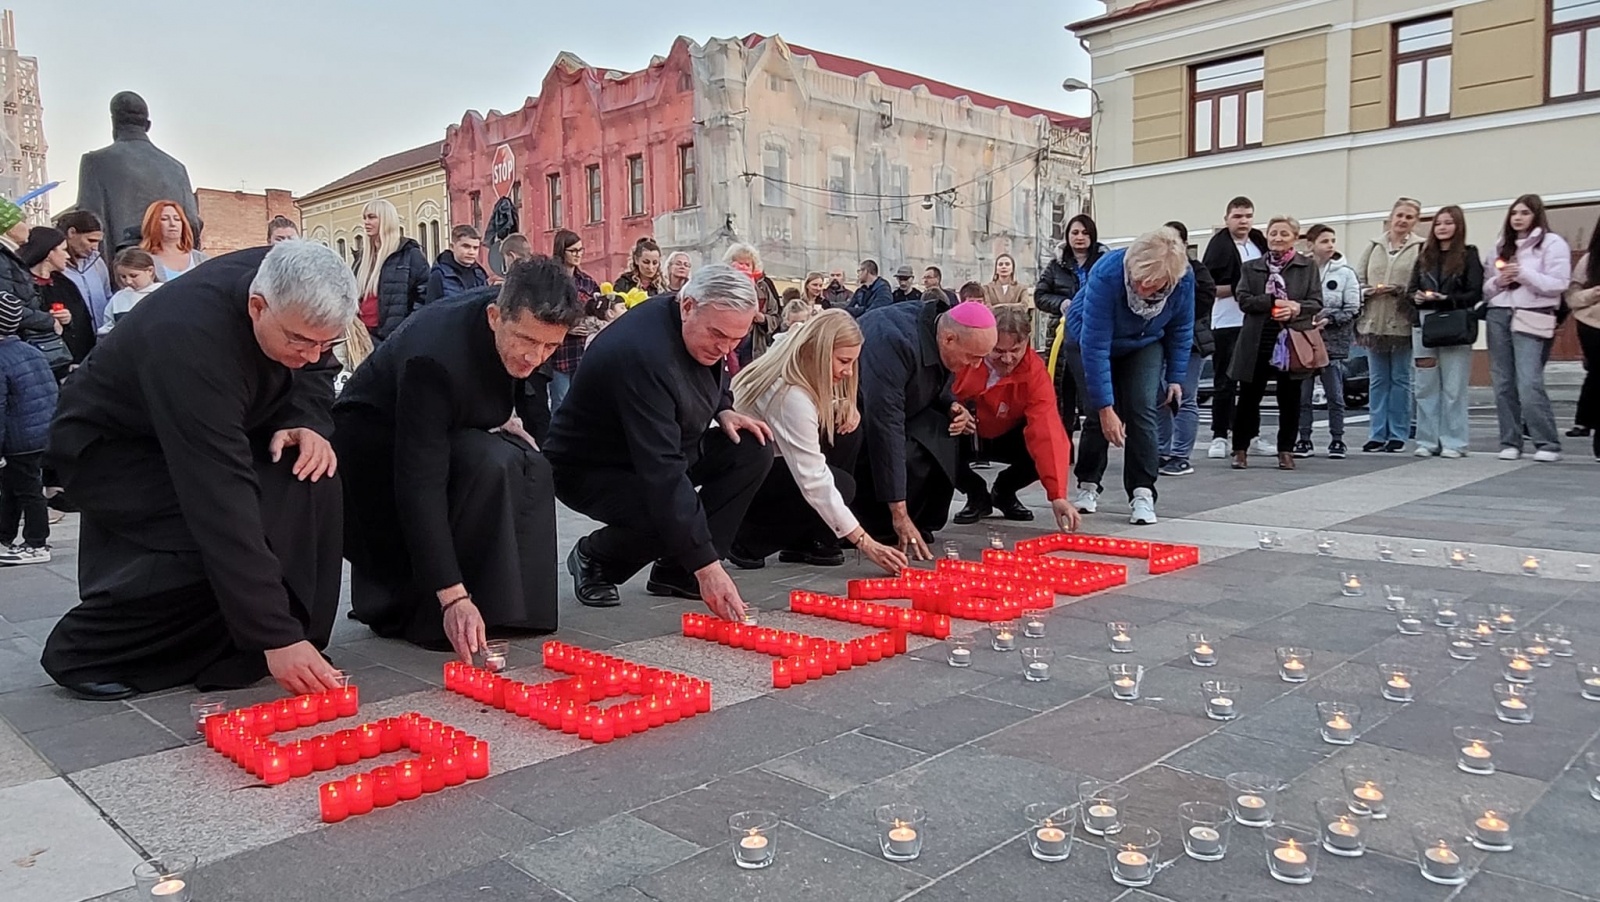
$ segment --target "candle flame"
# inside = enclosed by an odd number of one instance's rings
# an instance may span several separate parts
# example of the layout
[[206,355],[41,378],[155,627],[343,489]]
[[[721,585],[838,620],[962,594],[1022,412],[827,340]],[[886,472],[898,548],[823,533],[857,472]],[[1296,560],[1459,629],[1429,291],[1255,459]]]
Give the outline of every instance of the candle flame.
[[1288,839],[1286,848],[1292,851],[1298,850],[1298,845],[1294,839]]

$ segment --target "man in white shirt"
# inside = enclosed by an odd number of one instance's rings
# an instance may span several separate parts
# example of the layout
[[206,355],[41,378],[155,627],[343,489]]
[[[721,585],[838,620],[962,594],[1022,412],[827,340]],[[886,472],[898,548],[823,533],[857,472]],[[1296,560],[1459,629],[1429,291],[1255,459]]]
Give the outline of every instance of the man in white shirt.
[[[1238,196],[1228,202],[1225,228],[1214,233],[1201,260],[1216,283],[1216,296],[1211,317],[1211,325],[1214,338],[1212,414],[1213,439],[1207,457],[1214,459],[1226,458],[1230,451],[1228,437],[1233,417],[1236,383],[1226,375],[1243,321],[1243,314],[1233,295],[1244,263],[1261,257],[1266,251],[1265,235],[1253,227],[1254,204],[1248,197]],[[1276,445],[1258,438],[1250,450],[1252,454],[1276,455]]]

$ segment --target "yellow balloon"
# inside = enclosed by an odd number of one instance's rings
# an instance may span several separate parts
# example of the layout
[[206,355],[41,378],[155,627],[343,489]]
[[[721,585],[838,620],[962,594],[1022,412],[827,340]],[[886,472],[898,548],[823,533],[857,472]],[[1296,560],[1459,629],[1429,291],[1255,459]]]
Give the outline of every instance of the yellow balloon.
[[614,287],[612,283],[608,282],[603,282],[599,287],[600,294],[609,295],[614,294]]

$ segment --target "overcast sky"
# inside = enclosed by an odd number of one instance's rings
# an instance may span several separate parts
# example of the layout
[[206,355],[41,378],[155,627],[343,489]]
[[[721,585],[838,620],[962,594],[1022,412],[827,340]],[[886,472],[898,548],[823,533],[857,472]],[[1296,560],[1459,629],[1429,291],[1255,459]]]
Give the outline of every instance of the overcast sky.
[[144,0],[0,0],[14,11],[20,51],[38,57],[50,175],[67,183],[53,200],[55,210],[72,203],[80,154],[110,142],[108,99],[119,90],[137,90],[150,104],[153,141],[186,163],[195,186],[258,191],[269,186],[304,193],[388,154],[435,140],[468,109],[516,109],[538,86],[559,51],[572,51],[594,66],[624,70],[640,69],[681,34],[696,39],[778,33],[795,43],[862,59],[1044,108],[1087,114],[1087,99],[1060,91],[1065,76],[1087,77],[1088,58],[1063,25],[1103,10],[1100,0],[874,0],[762,0],[734,5],[724,0],[527,0],[465,3],[436,0]]

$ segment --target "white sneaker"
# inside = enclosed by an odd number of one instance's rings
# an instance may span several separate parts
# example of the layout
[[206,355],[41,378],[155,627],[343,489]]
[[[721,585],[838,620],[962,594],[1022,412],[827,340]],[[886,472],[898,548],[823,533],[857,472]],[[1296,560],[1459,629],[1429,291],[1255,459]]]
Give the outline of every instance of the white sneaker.
[[1223,437],[1213,438],[1208,453],[1208,458],[1213,459],[1226,459],[1230,453],[1230,444],[1227,438]]
[[1434,452],[1431,448],[1419,445],[1413,452],[1415,457],[1422,458],[1429,458],[1434,456]]
[[1155,504],[1152,490],[1145,488],[1134,489],[1134,493],[1130,503],[1130,515],[1129,522],[1138,525],[1150,525],[1158,522],[1155,510]]
[[1464,451],[1449,448],[1445,448],[1440,451],[1439,457],[1447,459],[1459,459],[1467,456]]
[[51,551],[49,546],[32,547],[17,545],[0,553],[0,565],[21,565],[47,563],[51,561]]
[[1498,456],[1500,460],[1507,461],[1514,461],[1521,459],[1522,453],[1520,449],[1512,447],[1506,447],[1501,450]]
[[1072,492],[1071,503],[1079,512],[1086,514],[1092,514],[1097,511],[1099,491],[1091,486],[1082,483]]
[[1548,450],[1539,450],[1534,455],[1535,462],[1556,462],[1560,460],[1561,456],[1560,452]]
[[1259,436],[1252,440],[1250,445],[1249,454],[1255,456],[1276,457],[1279,452],[1275,440],[1269,440],[1264,437]]

